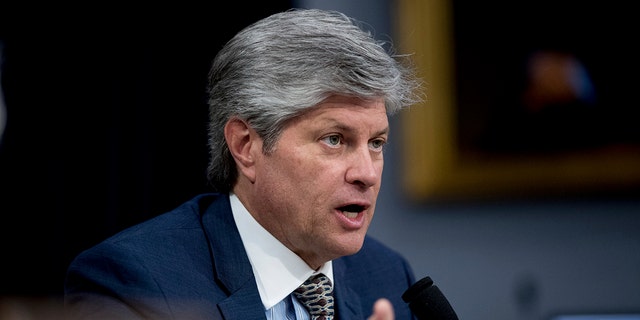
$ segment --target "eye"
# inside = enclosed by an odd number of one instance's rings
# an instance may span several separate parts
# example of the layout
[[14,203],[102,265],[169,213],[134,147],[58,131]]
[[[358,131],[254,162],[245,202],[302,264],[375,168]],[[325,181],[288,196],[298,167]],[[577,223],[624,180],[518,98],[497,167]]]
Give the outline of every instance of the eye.
[[335,147],[340,145],[342,141],[341,135],[333,134],[322,138],[321,142],[322,141],[324,142],[328,145],[332,147]]
[[386,143],[386,140],[382,139],[376,139],[369,142],[370,147],[374,150],[382,151],[382,150]]

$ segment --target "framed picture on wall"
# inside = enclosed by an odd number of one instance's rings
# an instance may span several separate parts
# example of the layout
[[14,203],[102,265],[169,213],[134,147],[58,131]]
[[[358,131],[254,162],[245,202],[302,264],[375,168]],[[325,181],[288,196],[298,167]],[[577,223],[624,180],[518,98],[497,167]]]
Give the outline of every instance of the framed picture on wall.
[[424,103],[402,112],[403,144],[403,184],[409,196],[416,199],[462,199],[570,195],[615,195],[632,193],[640,189],[640,103],[637,94],[639,63],[633,31],[638,29],[638,19],[624,17],[633,11],[620,5],[612,6],[572,1],[519,1],[514,3],[431,0],[402,0],[397,2],[397,36],[402,52],[411,52],[420,74],[425,80],[426,97]]

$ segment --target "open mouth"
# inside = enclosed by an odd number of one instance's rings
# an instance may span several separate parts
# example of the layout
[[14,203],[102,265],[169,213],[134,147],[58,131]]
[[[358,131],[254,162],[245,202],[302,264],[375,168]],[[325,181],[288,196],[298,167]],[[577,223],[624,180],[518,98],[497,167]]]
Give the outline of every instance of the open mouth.
[[342,207],[337,208],[348,218],[356,218],[359,213],[365,209],[365,207],[360,205],[352,204],[351,205],[347,205]]

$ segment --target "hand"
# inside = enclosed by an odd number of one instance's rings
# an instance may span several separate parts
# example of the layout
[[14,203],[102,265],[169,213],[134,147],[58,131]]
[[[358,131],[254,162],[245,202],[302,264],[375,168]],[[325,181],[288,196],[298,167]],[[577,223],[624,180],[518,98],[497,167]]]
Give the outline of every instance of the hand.
[[394,315],[393,307],[389,300],[385,299],[386,298],[381,298],[376,301],[373,307],[373,314],[366,320],[394,320],[395,316]]

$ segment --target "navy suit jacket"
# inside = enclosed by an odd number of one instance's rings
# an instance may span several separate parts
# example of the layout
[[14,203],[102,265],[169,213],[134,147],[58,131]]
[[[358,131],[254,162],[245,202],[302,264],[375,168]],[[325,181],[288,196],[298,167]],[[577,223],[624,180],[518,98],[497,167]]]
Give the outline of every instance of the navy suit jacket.
[[[156,319],[216,319],[237,320],[266,319],[265,314],[250,263],[234,221],[227,194],[202,194],[171,211],[124,230],[78,255],[69,266],[65,282],[65,309],[70,319],[129,319],[133,318]],[[397,319],[406,320],[414,319],[407,305],[400,299],[403,292],[414,283],[414,275],[407,261],[397,253],[367,235],[360,252],[333,261],[337,319],[365,319],[371,314],[374,302],[383,296],[392,302]]]

